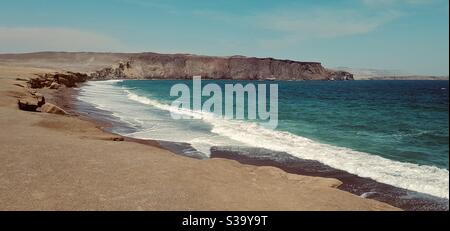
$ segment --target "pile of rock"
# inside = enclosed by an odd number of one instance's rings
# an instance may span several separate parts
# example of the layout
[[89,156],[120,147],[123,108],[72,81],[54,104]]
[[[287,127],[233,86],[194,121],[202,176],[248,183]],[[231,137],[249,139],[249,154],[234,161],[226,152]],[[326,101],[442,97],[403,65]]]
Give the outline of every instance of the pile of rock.
[[90,75],[90,79],[95,80],[100,80],[121,79],[126,79],[130,77],[126,74],[127,70],[131,68],[131,61],[127,61],[129,62],[121,62],[117,65],[112,67],[108,67],[97,71],[93,73]]
[[82,83],[88,80],[90,78],[87,74],[71,72],[66,72],[64,73],[54,73],[40,74],[36,75],[37,77],[26,80],[28,85],[29,86],[24,86],[20,84],[17,85],[25,88],[27,92],[26,95],[18,99],[18,106],[20,110],[35,112],[43,112],[55,114],[64,115],[68,114],[67,112],[55,105],[50,103],[46,103],[44,96],[36,91],[35,89],[49,88],[50,89],[58,89],[62,86],[69,88],[76,87],[78,83]]
[[350,73],[345,71],[332,71],[329,76],[328,80],[341,80],[339,81],[346,80],[354,80],[354,78],[353,74]]
[[76,87],[78,83],[82,83],[88,80],[89,76],[86,74],[80,73],[68,72],[66,73],[58,73],[52,74],[48,73],[48,74],[39,75],[38,74],[36,78],[31,78],[28,82],[29,87],[34,89],[38,89],[47,87],[51,89],[57,89],[61,87],[62,85],[70,88],[75,87]]
[[28,90],[28,94],[18,99],[18,106],[20,110],[34,112],[42,112],[61,115],[67,115],[68,113],[54,104],[48,103],[45,101],[45,97],[42,94],[38,93],[34,90]]

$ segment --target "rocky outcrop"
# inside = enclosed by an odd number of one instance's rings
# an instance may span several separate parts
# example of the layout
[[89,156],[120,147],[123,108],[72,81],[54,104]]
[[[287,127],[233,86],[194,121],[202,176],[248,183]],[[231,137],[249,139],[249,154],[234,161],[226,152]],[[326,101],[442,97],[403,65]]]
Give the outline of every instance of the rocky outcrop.
[[353,74],[350,73],[345,71],[331,71],[328,80],[354,80],[354,78]]
[[52,89],[56,89],[63,85],[70,88],[72,87],[76,87],[78,83],[82,83],[88,80],[89,76],[86,74],[80,73],[69,72],[65,73],[54,73],[56,74],[49,73],[42,75],[37,75],[37,77],[29,79],[27,83],[28,83],[29,87],[34,89],[38,89],[47,87]]
[[248,80],[353,80],[353,74],[343,71],[334,71],[326,69],[319,62],[300,62],[288,60],[279,60],[271,58],[250,58],[241,56],[223,57],[198,56],[194,55],[167,55],[151,53],[129,55],[127,61],[118,64],[95,72],[90,75],[91,79],[95,80],[118,79],[189,79],[196,75],[201,76],[205,79],[225,79]]
[[89,76],[91,80],[97,80],[118,79],[126,79],[135,78],[137,77],[133,77],[128,73],[131,68],[131,62],[129,61],[125,63],[121,62],[119,64],[112,67],[108,67],[97,71],[93,73]]
[[67,74],[58,74],[54,75],[54,82],[56,82],[58,84],[63,85],[70,88],[72,87],[76,87],[78,83],[82,83],[88,80],[89,76],[86,74],[81,73],[67,72]]

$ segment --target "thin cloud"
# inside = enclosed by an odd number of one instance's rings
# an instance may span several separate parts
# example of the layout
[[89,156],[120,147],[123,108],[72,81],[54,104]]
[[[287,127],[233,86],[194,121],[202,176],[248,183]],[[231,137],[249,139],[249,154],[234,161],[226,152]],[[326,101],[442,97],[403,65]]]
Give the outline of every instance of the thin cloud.
[[261,28],[280,34],[279,38],[262,40],[261,44],[268,47],[290,46],[294,43],[309,39],[321,39],[334,38],[362,34],[373,32],[384,25],[400,17],[402,14],[395,11],[388,11],[376,14],[362,14],[354,10],[334,10],[321,9],[317,10],[293,11],[287,10],[269,14],[259,15],[256,20]]
[[127,48],[117,39],[99,33],[68,28],[29,27],[0,27],[0,51],[1,53],[18,52],[52,51],[119,51]]
[[[373,32],[387,24],[405,15],[400,11],[392,9],[384,9],[379,11],[371,10],[367,7],[358,7],[350,9],[346,8],[303,8],[295,4],[288,8],[286,7],[264,11],[256,12],[246,15],[242,15],[209,10],[196,10],[190,13],[195,16],[204,18],[211,22],[216,21],[227,24],[229,26],[238,26],[250,28],[255,32],[261,34],[253,42],[261,48],[276,49],[286,48],[306,40],[317,39],[329,39],[369,33]],[[394,0],[378,0],[381,1],[396,1]],[[408,0],[411,1],[422,1],[420,0]]]

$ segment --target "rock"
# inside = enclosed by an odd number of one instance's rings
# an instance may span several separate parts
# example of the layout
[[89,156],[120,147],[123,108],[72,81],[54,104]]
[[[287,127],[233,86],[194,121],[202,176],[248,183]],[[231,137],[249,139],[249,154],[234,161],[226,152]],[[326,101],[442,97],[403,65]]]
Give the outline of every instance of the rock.
[[30,94],[34,96],[37,92],[37,90],[33,89],[27,88],[27,90]]
[[331,72],[329,77],[328,80],[354,80],[354,75],[348,72],[342,71],[333,71],[335,72]]
[[68,113],[59,107],[53,104],[49,103],[46,103],[41,107],[41,111],[47,113],[55,114],[60,115],[67,115]]
[[49,88],[52,89],[59,89],[60,86],[61,85],[56,82],[52,82]]
[[123,70],[121,71],[125,70],[126,64],[122,62],[120,62],[119,65],[118,69]]
[[37,98],[31,97],[25,97],[18,100],[18,105],[20,110],[35,112],[39,106],[39,102],[38,102]]
[[120,142],[126,140],[122,137],[112,137],[111,140],[113,141]]
[[57,84],[56,86],[54,83],[61,85],[65,85],[67,87],[76,87],[77,83],[81,83],[87,81],[89,77],[87,74],[70,72],[65,73],[48,74],[42,75],[37,75],[37,77],[31,79],[27,82],[31,88],[36,89],[38,89],[46,87],[54,87],[51,89],[56,89]]
[[43,95],[39,93],[34,90],[30,90],[29,92],[32,97],[36,99],[38,103],[38,107],[40,107],[45,104],[45,99],[44,95]]
[[91,79],[96,80],[116,79],[125,79],[129,77],[125,74],[125,71],[127,66],[125,64],[121,63],[118,68],[108,67],[91,74],[90,77]]
[[108,141],[120,142],[125,141],[125,138],[124,137],[116,136],[109,136],[107,137],[100,137],[101,140]]
[[46,86],[45,83],[45,79],[44,79],[40,77],[36,77],[38,78],[32,78],[29,80],[27,82],[31,88],[36,89],[44,88]]
[[35,96],[33,97],[37,99],[38,103],[38,107],[40,107],[44,105],[45,103],[45,98],[42,94],[38,93],[35,93],[31,95]]
[[81,83],[87,81],[89,77],[87,74],[78,73],[70,72],[66,73],[68,74],[56,74],[54,78],[54,80],[58,83],[70,88],[78,86],[77,85],[77,83]]

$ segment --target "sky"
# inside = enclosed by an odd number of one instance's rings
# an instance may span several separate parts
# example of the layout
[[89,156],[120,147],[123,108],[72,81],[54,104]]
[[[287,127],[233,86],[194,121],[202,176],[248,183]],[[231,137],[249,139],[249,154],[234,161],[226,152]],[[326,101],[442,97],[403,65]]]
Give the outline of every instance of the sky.
[[412,74],[429,75],[449,75],[449,0],[306,0],[302,1],[278,0],[89,0],[66,1],[56,0],[16,0],[12,1],[0,0],[0,53],[17,53],[41,51],[80,51],[186,53],[223,56],[238,55],[321,62],[327,67],[369,68],[387,70],[396,70]]

